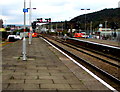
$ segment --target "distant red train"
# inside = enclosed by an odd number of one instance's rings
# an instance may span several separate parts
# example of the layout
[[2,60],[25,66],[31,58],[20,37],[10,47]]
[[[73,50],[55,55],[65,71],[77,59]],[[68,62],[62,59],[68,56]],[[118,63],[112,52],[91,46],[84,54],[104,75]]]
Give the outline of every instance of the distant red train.
[[[32,37],[38,37],[38,33],[32,33]],[[30,34],[31,33],[28,33],[28,38]]]
[[86,34],[84,33],[74,33],[74,37],[86,37]]

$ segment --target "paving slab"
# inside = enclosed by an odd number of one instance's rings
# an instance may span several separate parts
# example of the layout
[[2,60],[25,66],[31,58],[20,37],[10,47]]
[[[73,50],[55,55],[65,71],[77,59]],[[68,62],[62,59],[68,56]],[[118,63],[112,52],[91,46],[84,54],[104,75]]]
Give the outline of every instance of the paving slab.
[[[70,91],[71,90],[77,90],[78,92],[81,90],[91,91],[94,90],[105,90],[109,91],[109,89],[102,84],[87,73],[62,54],[56,50],[40,38],[33,38],[32,40],[32,44],[30,45],[29,46],[27,42],[27,61],[23,61],[21,56],[22,50],[22,41],[18,41],[7,46],[2,50],[2,88],[4,91],[11,90],[19,90],[24,92],[28,90],[32,92],[32,91],[35,92],[35,91],[44,92],[48,91],[52,92],[60,92],[66,90]],[[28,43],[28,38],[27,41]]]

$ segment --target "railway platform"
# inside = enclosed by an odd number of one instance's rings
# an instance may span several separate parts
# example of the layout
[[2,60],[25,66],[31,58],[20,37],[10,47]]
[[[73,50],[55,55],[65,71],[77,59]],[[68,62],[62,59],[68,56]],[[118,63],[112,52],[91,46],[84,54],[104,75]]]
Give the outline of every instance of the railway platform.
[[27,42],[27,61],[23,61],[22,58],[22,41],[18,41],[14,43],[9,44],[3,49],[2,50],[2,88],[3,92],[27,92],[27,91],[34,92],[67,92],[71,91],[69,92],[92,91],[102,91],[111,92],[111,90],[103,84],[89,74],[77,65],[64,55],[40,38],[33,38],[31,46],[30,44],[29,46]]
[[117,47],[120,47],[120,42],[116,41],[108,40],[97,39],[91,38],[84,39],[86,38],[77,38],[77,39],[89,41],[98,43],[103,44],[109,45]]

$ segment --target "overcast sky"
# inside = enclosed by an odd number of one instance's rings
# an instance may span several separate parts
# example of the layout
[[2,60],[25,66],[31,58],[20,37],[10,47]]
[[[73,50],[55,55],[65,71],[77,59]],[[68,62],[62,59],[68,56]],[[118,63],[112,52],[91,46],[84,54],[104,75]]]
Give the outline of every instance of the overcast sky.
[[[54,21],[60,21],[69,20],[75,17],[86,13],[80,9],[84,8],[85,9],[90,8],[90,10],[85,12],[88,13],[89,13],[101,10],[107,8],[116,8],[118,7],[118,3],[120,0],[31,0],[32,4],[32,8],[36,8],[36,10],[32,10],[32,20],[36,20],[38,18],[51,18],[53,22]],[[5,25],[6,24],[23,24],[23,14],[24,0],[0,0],[0,19],[3,19]],[[29,0],[26,0],[26,6],[28,9],[29,5]],[[28,21],[29,13],[27,13],[27,24],[29,23]]]

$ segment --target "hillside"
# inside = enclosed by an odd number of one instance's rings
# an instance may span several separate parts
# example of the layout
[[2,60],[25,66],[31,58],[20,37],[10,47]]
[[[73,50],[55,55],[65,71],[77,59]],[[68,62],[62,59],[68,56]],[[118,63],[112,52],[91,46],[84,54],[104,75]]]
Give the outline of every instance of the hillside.
[[[120,8],[114,8],[116,9],[110,8],[112,9],[106,9],[99,11],[87,14],[86,15],[86,21],[87,29],[91,28],[90,27],[90,23],[92,22],[92,25],[93,29],[100,27],[99,26],[99,24],[103,24],[103,27],[105,27],[105,21],[107,21],[107,27],[110,27],[111,28],[113,22],[115,22],[118,26],[120,29]],[[82,29],[86,28],[84,27],[85,23],[85,15],[82,15],[78,16],[70,20],[71,22],[75,22],[79,24],[81,29]]]

